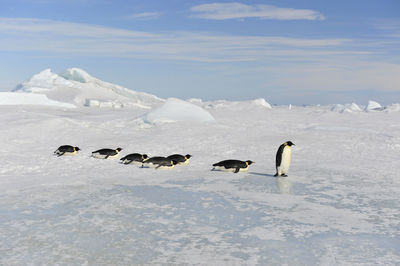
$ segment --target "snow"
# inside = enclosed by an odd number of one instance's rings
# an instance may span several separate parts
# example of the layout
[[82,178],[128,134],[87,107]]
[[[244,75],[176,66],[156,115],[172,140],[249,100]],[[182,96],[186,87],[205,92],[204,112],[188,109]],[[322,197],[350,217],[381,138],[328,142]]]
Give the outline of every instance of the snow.
[[143,120],[147,123],[159,123],[183,121],[194,122],[215,122],[215,120],[211,114],[207,111],[200,107],[187,101],[182,100],[174,98],[169,98],[163,105],[158,108],[151,111],[143,116]]
[[370,100],[367,105],[365,109],[365,111],[381,111],[383,107],[377,102],[376,101],[372,101]]
[[54,101],[47,98],[46,95],[38,94],[27,94],[23,93],[5,92],[0,92],[0,105],[38,105],[58,107],[65,108],[75,108],[76,106],[71,104]]
[[268,109],[271,109],[272,107],[265,99],[261,98],[254,100],[251,102],[254,103],[256,105],[258,105],[264,107]]
[[[386,112],[353,112],[349,115],[331,111],[331,106],[291,106],[275,106],[271,109],[256,104],[252,101],[240,102],[217,101],[213,102],[193,101],[200,110],[178,99],[168,99],[164,108],[169,115],[166,119],[156,112],[158,106],[151,106],[155,120],[179,120],[180,110],[193,111],[186,120],[173,123],[139,123],[134,118],[143,116],[148,110],[141,108],[90,108],[82,107],[65,109],[42,105],[0,105],[0,137],[2,144],[0,171],[0,265],[165,265],[397,265],[400,260],[400,204],[398,198],[400,186],[398,163],[400,159],[400,133],[398,105],[389,105]],[[175,153],[194,155],[187,166],[177,166],[172,170],[143,169],[134,165],[123,165],[114,160],[96,160],[89,156],[96,149],[122,147],[121,157],[134,152],[163,156]],[[280,144],[289,140],[293,141],[292,162],[287,177],[274,178],[275,153]],[[231,173],[211,171],[212,164],[225,159],[255,160],[247,173]],[[76,156],[56,157],[51,153],[64,143],[82,148]],[[204,108],[217,122],[200,124],[196,117],[205,118]],[[48,71],[46,75],[56,83],[66,81]]]
[[92,76],[83,70],[78,68],[70,68],[59,75],[54,73],[49,69],[44,70],[26,81],[17,86],[14,92],[20,92],[40,94],[46,95],[50,99],[79,106],[94,107],[118,108],[127,107],[136,107],[148,109],[161,104],[165,101],[153,95],[142,92],[138,92],[110,83],[100,80]]
[[361,112],[362,110],[357,104],[354,103],[350,104],[342,105],[344,104],[338,104],[334,105],[331,109],[331,111],[335,112],[344,113]]

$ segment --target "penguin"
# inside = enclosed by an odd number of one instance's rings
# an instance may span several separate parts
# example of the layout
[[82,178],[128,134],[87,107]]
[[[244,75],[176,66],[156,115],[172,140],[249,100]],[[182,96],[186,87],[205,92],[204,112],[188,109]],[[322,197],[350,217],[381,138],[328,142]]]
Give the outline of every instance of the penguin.
[[70,145],[63,145],[61,146],[53,153],[59,157],[65,155],[76,155],[80,149],[79,147],[75,147]]
[[213,164],[213,168],[214,167],[212,170],[216,170],[232,172],[237,173],[240,171],[247,171],[250,165],[254,163],[253,161],[249,160],[245,161],[235,160],[226,160]]
[[103,159],[114,158],[118,157],[119,154],[122,149],[123,148],[118,148],[114,150],[112,149],[102,149],[92,152],[91,158],[92,157],[100,159]]
[[146,154],[132,153],[120,159],[122,164],[132,164],[130,163],[140,164],[147,159],[148,159],[148,156]]
[[172,169],[178,162],[174,160],[169,159],[164,157],[152,157],[147,160],[143,161],[142,166],[142,168],[146,167],[158,169]]
[[174,154],[167,157],[167,159],[173,160],[178,161],[176,162],[180,165],[187,165],[189,162],[189,160],[192,156],[190,154],[186,154],[185,156],[178,154]]
[[290,165],[291,157],[291,146],[292,146],[296,145],[290,141],[288,141],[280,145],[280,146],[276,154],[276,174],[273,176],[282,176],[286,177]]

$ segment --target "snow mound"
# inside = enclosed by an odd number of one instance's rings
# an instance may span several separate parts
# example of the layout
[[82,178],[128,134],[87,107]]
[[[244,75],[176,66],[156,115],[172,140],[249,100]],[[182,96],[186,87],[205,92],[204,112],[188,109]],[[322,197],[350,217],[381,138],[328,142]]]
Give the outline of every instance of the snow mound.
[[156,109],[146,114],[142,117],[145,122],[155,124],[155,123],[176,122],[180,121],[195,122],[216,122],[213,116],[208,112],[202,108],[196,105],[183,100],[178,99],[174,98],[169,98],[163,105]]
[[253,100],[252,103],[259,106],[264,107],[268,109],[272,109],[272,106],[263,98],[258,98],[260,99]]
[[70,68],[59,75],[54,73],[47,69],[35,75],[30,79],[17,86],[15,92],[37,93],[46,95],[50,99],[61,102],[73,104],[78,106],[119,108],[122,107],[137,107],[150,109],[161,104],[164,100],[150,94],[130,90],[121,86],[106,82],[93,77],[83,70],[76,68]]
[[68,69],[64,72],[60,74],[60,76],[68,80],[79,81],[77,82],[86,83],[91,82],[96,80],[96,79],[83,70],[78,68],[72,68]]
[[75,108],[76,106],[71,104],[58,102],[59,101],[54,101],[47,98],[46,95],[40,94],[19,93],[15,92],[0,92],[0,105],[38,105],[53,106],[69,108]]
[[386,111],[389,112],[400,112],[400,104],[390,104],[392,105],[388,105],[386,108]]
[[341,113],[346,113],[361,112],[362,110],[357,104],[353,103],[352,104],[348,104],[342,105],[344,104],[338,104],[334,105],[331,109],[331,111]]
[[234,101],[220,100],[208,102],[204,103],[203,106],[208,109],[232,109],[246,111],[254,109],[264,110],[267,109],[272,109],[272,107],[264,98],[260,98],[258,99],[246,101]]
[[367,105],[365,109],[365,111],[381,111],[385,109],[385,108],[381,106],[378,102],[369,100]]

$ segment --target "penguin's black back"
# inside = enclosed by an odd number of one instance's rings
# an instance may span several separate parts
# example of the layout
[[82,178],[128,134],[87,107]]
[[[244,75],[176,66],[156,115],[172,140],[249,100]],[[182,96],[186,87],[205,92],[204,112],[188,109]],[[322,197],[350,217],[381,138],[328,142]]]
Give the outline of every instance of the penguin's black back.
[[158,164],[167,162],[171,162],[171,160],[164,157],[158,156],[154,157],[152,157],[145,161],[143,162],[145,163],[149,163]]
[[124,160],[139,161],[141,162],[142,160],[142,155],[138,153],[134,153],[130,154],[120,159],[120,160]]
[[57,150],[60,152],[71,152],[71,153],[75,151],[75,148],[73,146],[69,145],[64,145],[60,146]]
[[102,155],[108,155],[113,156],[117,154],[117,151],[112,149],[102,149],[98,150],[91,153],[98,153]]
[[185,156],[178,154],[175,154],[168,156],[167,159],[173,160],[179,163],[182,163],[186,161],[186,160]]
[[283,151],[285,147],[285,144],[282,144],[278,149],[276,156],[276,167],[280,166],[281,164]]
[[226,160],[213,164],[213,166],[225,167],[226,169],[233,168],[246,168],[248,166],[245,161],[235,160]]

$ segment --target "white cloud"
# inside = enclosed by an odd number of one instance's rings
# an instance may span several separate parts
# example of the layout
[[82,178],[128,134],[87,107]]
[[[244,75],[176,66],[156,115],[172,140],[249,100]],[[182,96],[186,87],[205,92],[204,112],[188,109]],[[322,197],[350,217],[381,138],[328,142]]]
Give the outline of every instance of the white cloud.
[[0,34],[2,38],[0,45],[0,50],[7,51],[37,51],[57,53],[66,53],[101,56],[116,56],[184,60],[206,62],[226,62],[249,61],[259,61],[266,57],[273,56],[280,56],[287,57],[300,56],[327,55],[333,53],[352,52],[346,51],[329,50],[343,45],[351,41],[347,39],[308,39],[281,37],[251,36],[217,35],[202,33],[176,32],[166,32],[157,34],[92,25],[48,20],[19,18],[0,18]]
[[204,4],[192,7],[190,10],[195,13],[194,17],[205,19],[220,20],[250,18],[271,19],[282,20],[323,20],[326,18],[320,13],[313,10],[304,9],[282,8],[270,5],[250,5],[234,2],[232,3],[218,3]]
[[143,13],[138,13],[127,16],[128,19],[148,20],[157,19],[162,16],[162,13],[160,12],[145,12]]
[[40,52],[40,55],[72,55],[102,57],[114,57],[197,62],[206,68],[235,73],[235,77],[252,77],[252,80],[268,80],[268,87],[282,87],[305,90],[353,90],[371,88],[382,91],[400,91],[400,65],[395,63],[391,51],[387,50],[385,55],[379,47],[386,46],[373,40],[327,39],[315,39],[261,36],[218,35],[207,33],[169,32],[151,33],[84,24],[38,19],[0,18],[0,51],[25,51]]

